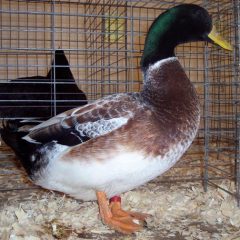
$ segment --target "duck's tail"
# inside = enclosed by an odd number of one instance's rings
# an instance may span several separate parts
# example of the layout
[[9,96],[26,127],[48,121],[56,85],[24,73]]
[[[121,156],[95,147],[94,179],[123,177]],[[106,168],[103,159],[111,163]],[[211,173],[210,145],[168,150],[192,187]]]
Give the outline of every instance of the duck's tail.
[[31,155],[36,148],[36,145],[32,144],[28,142],[23,139],[22,138],[28,134],[28,130],[24,129],[25,123],[20,120],[5,120],[3,121],[2,122],[2,126],[0,129],[0,134],[2,139],[7,145],[11,147],[20,160],[23,166],[26,170],[29,175],[31,175],[32,170],[33,166],[33,162],[31,160]]

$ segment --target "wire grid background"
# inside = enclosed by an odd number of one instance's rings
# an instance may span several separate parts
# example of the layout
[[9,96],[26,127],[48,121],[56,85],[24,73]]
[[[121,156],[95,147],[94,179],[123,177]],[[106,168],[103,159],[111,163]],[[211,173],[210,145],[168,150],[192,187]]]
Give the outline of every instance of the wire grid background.
[[[144,0],[118,1],[114,0],[62,1],[45,1],[1,0],[0,43],[0,83],[11,84],[10,80],[21,77],[37,75],[45,75],[51,67],[51,63],[56,49],[63,49],[70,63],[70,68],[80,89],[85,92],[90,102],[107,95],[118,92],[140,91],[142,84],[142,76],[139,66],[147,31],[154,19],[164,10],[181,3],[195,3],[207,8],[213,17],[215,24],[222,35],[234,45],[234,51],[231,53],[214,46],[206,46],[204,42],[185,44],[178,47],[176,53],[190,78],[194,83],[200,97],[202,109],[201,125],[196,139],[188,151],[174,169],[165,175],[159,181],[188,181],[203,180],[206,191],[209,183],[217,186],[222,179],[232,179],[236,184],[236,192],[230,193],[237,196],[238,202],[240,198],[239,191],[239,136],[240,118],[238,114],[239,110],[239,88],[238,84],[239,68],[239,0],[187,1],[150,1]],[[13,156],[8,149],[3,148],[0,154],[0,179],[9,179],[9,181],[2,181],[1,191],[7,191],[30,188],[24,181],[20,185],[17,179],[21,178],[22,172],[17,171],[12,161]],[[53,92],[51,107],[56,107],[56,92]],[[53,80],[53,85],[58,83]]]

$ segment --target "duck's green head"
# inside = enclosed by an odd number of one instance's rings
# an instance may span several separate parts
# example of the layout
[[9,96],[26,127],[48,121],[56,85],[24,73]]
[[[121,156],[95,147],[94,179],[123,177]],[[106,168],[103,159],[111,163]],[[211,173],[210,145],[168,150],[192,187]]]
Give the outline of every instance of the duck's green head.
[[165,58],[174,56],[174,49],[178,44],[193,41],[205,41],[217,44],[222,47],[228,50],[232,50],[232,46],[227,42],[217,33],[215,28],[212,24],[212,20],[208,12],[203,8],[197,5],[191,4],[183,4],[172,8],[163,13],[154,21],[149,30],[145,43],[144,52],[141,61],[141,65],[143,69],[156,62],[157,61]]

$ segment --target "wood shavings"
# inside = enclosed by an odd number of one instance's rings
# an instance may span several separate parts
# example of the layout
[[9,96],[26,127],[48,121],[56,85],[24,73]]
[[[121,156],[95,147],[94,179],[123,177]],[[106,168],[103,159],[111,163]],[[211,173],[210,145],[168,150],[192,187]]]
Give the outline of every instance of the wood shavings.
[[223,201],[221,205],[220,209],[223,215],[227,217],[231,217],[231,215],[232,215],[235,208],[236,203],[234,206],[234,203],[226,201]]
[[234,226],[239,228],[240,226],[240,211],[237,211],[239,212],[235,212],[231,217],[230,215],[230,223]]
[[26,221],[27,219],[27,215],[21,207],[15,211],[15,215],[16,215],[18,220],[20,223]]
[[1,239],[4,240],[8,240],[10,236],[10,231],[5,229],[3,229],[2,232]]
[[49,225],[51,229],[51,233],[54,238],[59,239],[63,239],[67,238],[71,235],[72,231],[72,230],[70,226],[69,227],[61,223],[57,220],[53,220],[53,221],[49,223]]
[[[190,240],[194,239],[213,240],[240,240],[240,210],[232,196],[224,194],[221,190],[210,187],[207,193],[204,192],[202,186],[196,183],[181,183],[168,186],[161,185],[156,182],[152,182],[133,191],[130,191],[122,195],[123,208],[127,210],[146,212],[152,216],[147,219],[148,228],[136,234],[134,238],[117,233],[102,224],[98,212],[98,207],[96,202],[82,202],[54,192],[35,193],[20,202],[13,200],[1,206],[0,217],[0,239],[7,240],[17,239],[21,240],[59,239],[101,239],[105,240],[112,239],[135,239],[142,240],[151,239],[170,240],[174,239],[179,240]],[[229,182],[225,181],[220,184],[226,189],[230,189],[233,185]]]

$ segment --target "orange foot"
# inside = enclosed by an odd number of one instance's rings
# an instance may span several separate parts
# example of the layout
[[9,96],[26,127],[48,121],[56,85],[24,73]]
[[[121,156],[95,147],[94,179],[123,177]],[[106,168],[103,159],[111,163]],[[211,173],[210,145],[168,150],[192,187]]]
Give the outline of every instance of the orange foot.
[[140,230],[146,225],[145,219],[150,215],[135,212],[131,212],[125,211],[121,209],[121,202],[120,197],[115,197],[111,198],[109,206],[108,201],[105,193],[103,192],[96,192],[97,198],[98,201],[100,214],[103,222],[111,228],[112,228],[118,231],[126,234],[130,234]]

